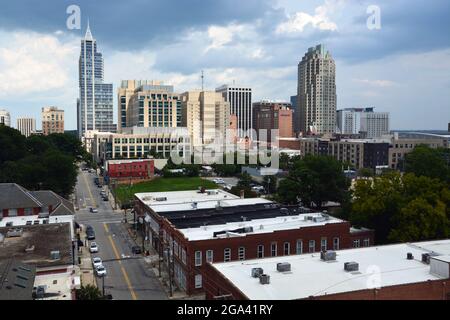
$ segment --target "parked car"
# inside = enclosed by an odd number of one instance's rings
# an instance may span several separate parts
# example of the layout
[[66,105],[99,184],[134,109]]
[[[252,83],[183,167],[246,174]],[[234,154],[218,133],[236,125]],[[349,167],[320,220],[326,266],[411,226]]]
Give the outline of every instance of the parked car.
[[95,240],[95,234],[94,230],[91,226],[87,226],[86,231],[86,235],[88,240]]
[[95,208],[91,207],[90,210],[91,213],[98,213],[98,210]]
[[259,186],[257,185],[252,187],[252,191],[259,192],[264,192],[264,190],[265,190],[263,186]]
[[215,178],[214,180],[213,178],[213,182],[217,184],[225,184],[225,181],[223,179],[219,178]]
[[110,199],[106,196],[102,197],[103,201],[107,201]]
[[94,257],[92,260],[92,261],[94,268],[98,268],[96,267],[103,265],[102,262],[101,258],[99,257]]
[[133,246],[132,249],[132,253],[135,254],[141,254],[142,252],[141,247],[139,246]]
[[106,276],[107,272],[106,273],[106,269],[103,265],[99,265],[101,266],[96,267],[96,273],[98,277],[101,277]]
[[97,245],[96,242],[91,242],[89,249],[90,252],[93,253],[98,253],[99,250]]

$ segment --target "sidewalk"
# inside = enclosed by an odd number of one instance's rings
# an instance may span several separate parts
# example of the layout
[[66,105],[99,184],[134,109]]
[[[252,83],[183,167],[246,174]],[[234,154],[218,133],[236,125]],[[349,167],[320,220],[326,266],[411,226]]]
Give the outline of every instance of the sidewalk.
[[[80,247],[79,250],[80,250],[78,254],[81,259],[80,269],[81,273],[81,283],[84,287],[85,286],[89,284],[94,286],[97,287],[97,284],[95,280],[95,277],[92,264],[91,255],[87,246],[83,246],[85,247]],[[83,230],[80,234],[82,240],[87,244],[89,242],[86,240],[85,227],[86,226],[82,226],[82,230]]]
[[[161,284],[169,300],[205,300],[205,296],[204,294],[192,296],[188,296],[184,291],[177,288],[176,285],[173,285],[172,290],[172,296],[170,296],[170,291],[169,276],[167,268],[166,262],[161,261],[161,274],[160,276],[159,265],[158,261],[160,257],[153,247],[149,245],[148,240],[144,244],[145,251],[149,251],[149,255],[144,257],[144,260],[147,265],[149,269],[151,269]],[[135,233],[135,232],[131,224],[127,224],[126,227],[131,237],[138,246],[142,247],[142,236],[140,232]],[[132,222],[133,220],[133,215],[129,213],[127,216],[127,221]]]

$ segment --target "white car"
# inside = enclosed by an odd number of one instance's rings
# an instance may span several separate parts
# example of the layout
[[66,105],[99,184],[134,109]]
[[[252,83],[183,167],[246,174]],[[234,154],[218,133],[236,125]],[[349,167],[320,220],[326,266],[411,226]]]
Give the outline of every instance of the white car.
[[98,277],[101,277],[106,276],[107,272],[106,273],[106,269],[103,265],[99,265],[101,266],[96,267],[96,273]]
[[97,242],[91,242],[90,247],[89,249],[91,253],[98,253],[98,247],[96,243]]
[[93,265],[95,269],[98,267],[103,265],[102,262],[101,258],[99,257],[94,257],[92,260]]
[[217,178],[213,180],[214,183],[219,184],[225,184],[225,181],[224,180],[220,178]]

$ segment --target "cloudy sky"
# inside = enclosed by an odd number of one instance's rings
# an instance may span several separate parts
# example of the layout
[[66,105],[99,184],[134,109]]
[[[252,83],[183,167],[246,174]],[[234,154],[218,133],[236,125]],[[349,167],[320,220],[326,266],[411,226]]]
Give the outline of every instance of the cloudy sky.
[[[450,0],[185,0],[80,0],[3,1],[0,13],[0,107],[11,111],[13,124],[18,116],[34,116],[39,126],[41,106],[57,105],[66,111],[66,129],[76,129],[76,99],[78,95],[78,61],[81,37],[84,33],[88,17],[91,22],[91,29],[105,58],[105,80],[117,86],[122,79],[156,79],[174,85],[177,91],[199,88],[201,84],[200,73],[204,70],[206,87],[211,90],[222,84],[235,82],[253,87],[255,99],[289,100],[290,96],[296,94],[298,62],[309,47],[324,42],[337,62],[338,108],[372,106],[378,110],[391,112],[392,129],[446,129],[450,116]],[[77,4],[81,10],[82,30],[67,29],[67,7]],[[371,30],[366,26],[369,15],[366,11],[370,5],[377,5],[381,11],[381,28]]]

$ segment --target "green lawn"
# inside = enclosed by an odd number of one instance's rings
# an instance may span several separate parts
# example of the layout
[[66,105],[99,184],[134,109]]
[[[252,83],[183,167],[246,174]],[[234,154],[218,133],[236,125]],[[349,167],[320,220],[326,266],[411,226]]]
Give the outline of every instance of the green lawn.
[[197,177],[184,177],[180,178],[158,178],[154,180],[133,185],[133,186],[124,185],[117,188],[116,193],[117,198],[122,204],[132,200],[135,193],[152,192],[178,191],[189,190],[196,190],[200,187],[205,187],[206,189],[210,189],[217,188],[217,186],[214,182]]

